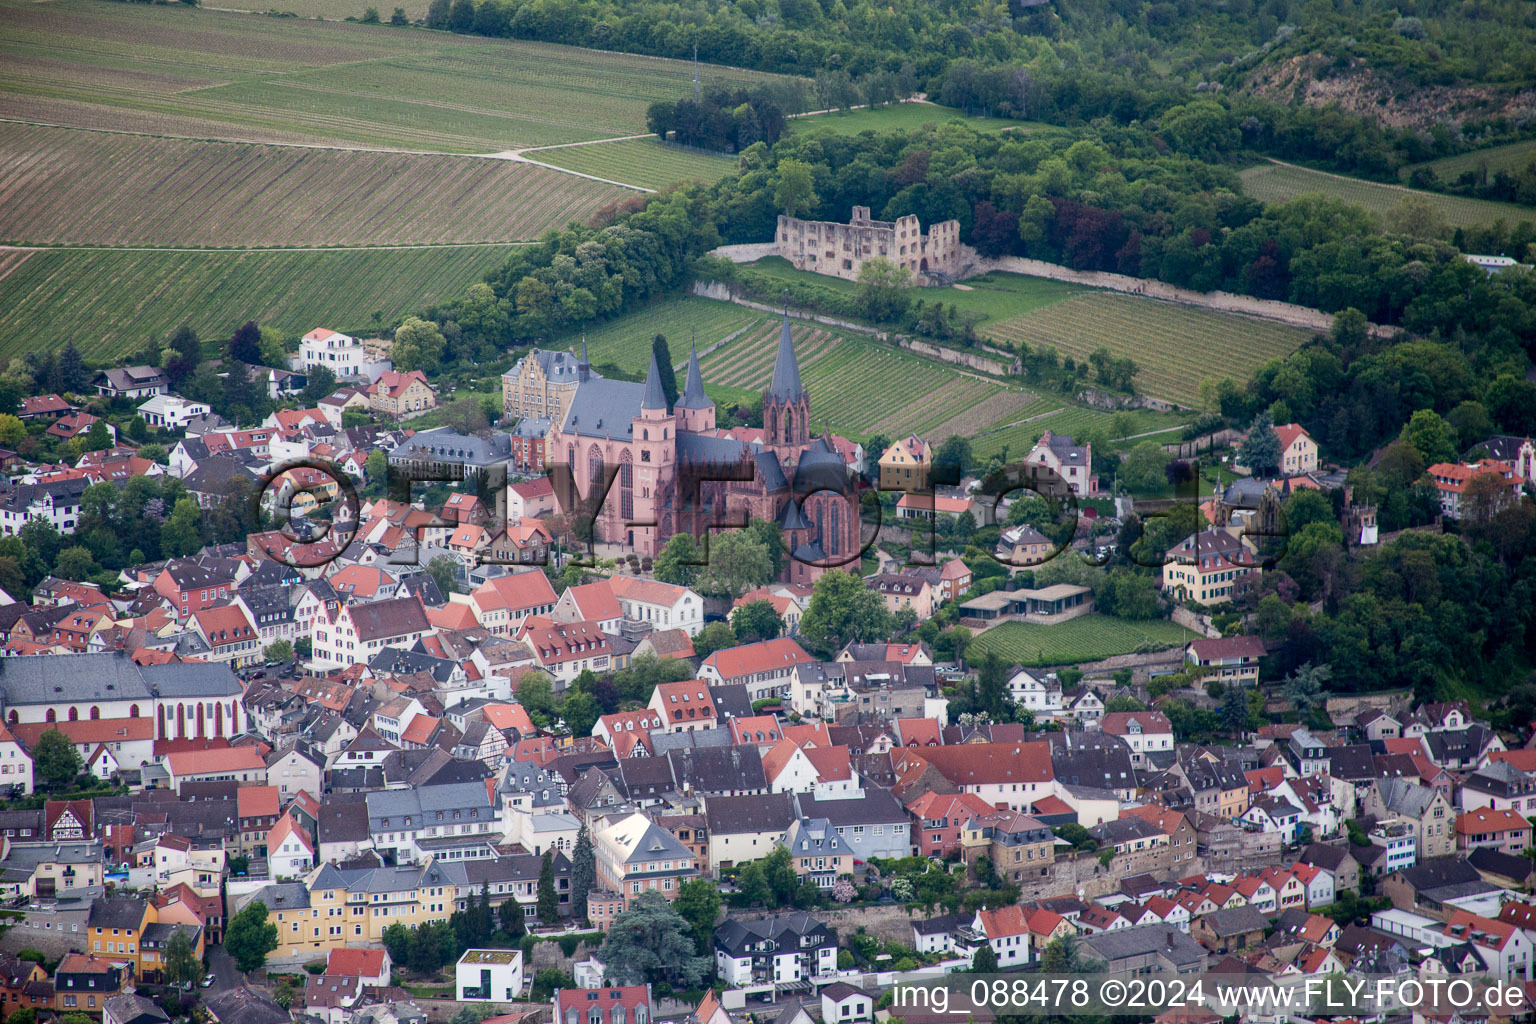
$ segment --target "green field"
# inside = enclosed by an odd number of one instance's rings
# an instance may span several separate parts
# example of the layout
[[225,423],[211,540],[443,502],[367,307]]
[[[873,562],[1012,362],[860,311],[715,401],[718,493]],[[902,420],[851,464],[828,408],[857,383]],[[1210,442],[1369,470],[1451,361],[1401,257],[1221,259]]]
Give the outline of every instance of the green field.
[[138,348],[146,339],[167,336],[184,321],[206,336],[222,336],[250,318],[288,333],[302,333],[319,326],[365,330],[376,310],[387,319],[457,295],[505,258],[507,246],[326,251],[169,252],[148,250],[0,250],[0,360],[39,348],[58,349],[72,338],[88,359],[110,361]]
[[953,119],[959,119],[971,127],[984,130],[1023,130],[1039,126],[1035,123],[968,115],[957,109],[924,102],[909,102],[874,109],[862,108],[842,113],[819,114],[805,117],[792,118],[789,123],[791,130],[798,132],[820,130],[829,130],[835,134],[852,135],[868,130],[884,131],[911,130],[928,123],[946,123]]
[[1259,365],[1292,352],[1311,336],[1308,331],[1282,324],[1103,291],[1089,291],[1046,306],[1035,312],[984,327],[982,332],[1001,342],[1027,344],[1032,348],[1053,346],[1060,355],[1082,360],[1095,350],[1103,347],[1116,357],[1130,357],[1138,363],[1137,389],[1148,395],[1192,407],[1197,404],[1199,384],[1207,377],[1247,381]]
[[690,344],[695,338],[700,349],[707,349],[741,328],[761,322],[765,315],[734,304],[692,296],[678,296],[664,299],[580,334],[565,335],[549,346],[577,351],[584,337],[588,347],[589,361],[594,364],[612,363],[632,376],[643,375],[648,367],[653,337],[658,333],[666,335],[675,365],[685,366]]
[[736,158],[692,151],[646,138],[529,151],[525,155],[530,159],[613,181],[658,190],[674,184],[695,181],[712,183],[735,171],[738,165]]
[[1511,224],[1524,220],[1536,220],[1536,210],[1511,204],[1464,198],[1370,182],[1287,164],[1266,163],[1242,171],[1240,175],[1246,193],[1264,202],[1282,202],[1305,193],[1323,193],[1367,209],[1389,226],[1402,201],[1411,196],[1426,197],[1444,221],[1452,227],[1468,227],[1502,220]]
[[[1051,398],[1040,398],[1023,408],[1010,425],[989,430],[972,438],[973,455],[980,461],[1005,453],[1010,460],[1021,459],[1048,428],[1054,434],[1078,436],[1090,428],[1108,435],[1112,441],[1118,441],[1117,416],[1129,417],[1132,436],[1156,432],[1165,432],[1147,439],[1166,443],[1178,440],[1184,421],[1180,415],[1138,409],[1115,413],[1074,405],[1065,405]],[[1115,448],[1131,447],[1136,442],[1131,441]]]
[[464,156],[373,152],[189,140],[0,123],[0,241],[17,244],[196,247],[331,246],[511,241],[534,238],[634,195],[629,191],[526,163]]
[[1454,181],[1466,171],[1485,172],[1490,176],[1499,171],[1520,172],[1536,160],[1536,141],[1528,140],[1443,158],[1403,168],[1402,177],[1406,180],[1416,169],[1427,168],[1446,181]]
[[1017,622],[1007,622],[986,631],[967,647],[966,658],[972,662],[988,653],[995,653],[1007,663],[1037,666],[1081,663],[1140,651],[1166,649],[1200,638],[1193,632],[1166,620],[1129,621],[1092,613],[1052,625]]
[[[963,311],[982,314],[982,322],[999,321],[1027,314],[1087,291],[1080,285],[1009,273],[993,272],[965,280],[961,285],[941,288],[922,288],[911,293],[915,299],[952,305]],[[844,279],[795,269],[788,260],[773,255],[750,263],[751,269],[783,281],[810,284],[849,296],[858,293],[858,283]]]
[[[980,375],[930,360],[861,336],[839,334],[813,324],[794,322],[792,329],[801,376],[810,396],[813,426],[861,439],[875,433],[891,436],[912,432],[935,439],[972,434],[993,424],[1012,422],[1035,396]],[[722,385],[749,394],[760,394],[772,376],[781,324],[770,316],[727,345],[705,356],[700,362],[706,385]]]
[[[689,62],[404,28],[263,17],[169,5],[111,4],[80,0],[40,3],[0,0],[0,117],[83,127],[233,140],[361,145],[369,148],[488,152],[644,132],[647,104],[686,93],[695,70]],[[702,75],[711,82],[750,83],[766,75],[708,65]]]

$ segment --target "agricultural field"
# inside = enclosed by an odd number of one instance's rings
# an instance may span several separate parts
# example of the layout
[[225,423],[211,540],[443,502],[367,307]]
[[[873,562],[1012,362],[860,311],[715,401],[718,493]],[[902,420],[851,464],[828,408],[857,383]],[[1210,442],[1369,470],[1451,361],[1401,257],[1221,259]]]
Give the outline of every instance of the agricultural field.
[[1035,123],[968,115],[958,109],[925,102],[907,102],[873,109],[861,108],[841,113],[831,113],[792,118],[789,123],[790,130],[797,132],[828,130],[835,134],[854,135],[867,130],[884,131],[904,131],[918,128],[927,123],[946,123],[953,119],[959,119],[971,127],[983,130],[1023,130],[1039,126]]
[[[991,272],[968,280],[956,286],[917,289],[912,292],[913,299],[954,306],[962,311],[981,314],[980,324],[1024,315],[1087,291],[1082,285],[1004,272]],[[787,259],[771,255],[747,265],[753,270],[786,282],[810,284],[848,296],[854,295],[859,289],[858,283],[840,278],[795,269]]]
[[1112,656],[1180,646],[1200,637],[1193,632],[1166,620],[1132,621],[1092,613],[1052,625],[1017,622],[1006,622],[990,629],[976,638],[967,648],[967,659],[973,661],[989,653],[996,653],[1004,662],[1035,666],[1073,664],[1104,659]]
[[[1119,442],[1121,433],[1118,424],[1130,423],[1130,436],[1151,435],[1148,439],[1166,443],[1177,440],[1183,426],[1183,416],[1146,410],[1126,410],[1116,413],[1063,403],[1043,396],[1025,405],[1007,426],[990,429],[972,437],[972,451],[978,460],[989,459],[995,455],[1013,459],[1021,459],[1048,428],[1055,434],[1079,436],[1090,429],[1114,442]],[[1114,445],[1118,448],[1130,447],[1136,442],[1130,441]]]
[[[654,100],[675,98],[692,87],[692,63],[544,44],[454,35],[421,29],[261,17],[172,5],[107,4],[73,0],[46,3],[0,0],[0,18],[7,26],[0,44],[0,118],[84,127],[243,141],[296,142],[395,149],[485,153],[643,132],[645,107]],[[750,83],[768,76],[738,69],[707,65],[702,75],[712,82]]]
[[654,137],[525,151],[528,158],[574,171],[658,191],[674,184],[697,181],[710,184],[737,170],[737,158],[698,152],[659,142]]
[[[792,327],[802,380],[809,392],[814,426],[861,439],[876,433],[892,436],[910,431],[940,439],[951,434],[968,435],[992,423],[1013,420],[1033,396],[976,374],[962,371],[862,337],[841,336],[814,324],[796,323]],[[706,382],[759,394],[772,376],[781,323],[770,317],[739,338],[701,359],[701,368]]]
[[[667,337],[681,386],[691,341],[695,338],[701,351],[739,330],[763,322],[764,314],[730,303],[693,296],[668,297],[581,334],[566,335],[550,346],[578,351],[584,338],[587,344],[590,363],[613,364],[637,379],[643,376],[649,364],[653,337],[659,333]],[[711,380],[705,372],[706,384],[723,383]],[[709,366],[707,358],[700,366]]]
[[1454,181],[1466,172],[1485,173],[1490,176],[1500,171],[1517,172],[1523,170],[1536,160],[1536,141],[1528,140],[1470,152],[1413,165],[1403,169],[1402,176],[1405,181],[1416,169],[1427,168],[1446,181]]
[[1524,220],[1536,220],[1536,210],[1512,204],[1465,198],[1371,182],[1287,164],[1267,163],[1243,170],[1240,175],[1246,193],[1264,202],[1278,202],[1288,200],[1302,194],[1320,192],[1366,208],[1388,225],[1403,200],[1411,196],[1426,197],[1444,221],[1452,227],[1468,227],[1502,220],[1511,224]]
[[68,244],[203,247],[367,245],[510,241],[533,238],[633,195],[626,190],[525,163],[460,156],[372,152],[182,140],[0,123],[0,241],[19,244]]
[[148,338],[167,336],[185,321],[205,336],[222,336],[250,318],[288,333],[301,333],[318,326],[366,331],[375,310],[387,319],[457,295],[506,258],[508,246],[462,246],[443,248],[312,251],[181,252],[146,250],[0,250],[0,360],[34,349],[58,349],[72,337],[86,359],[110,361],[138,348]]
[[1140,368],[1135,381],[1139,392],[1193,408],[1198,402],[1198,386],[1207,377],[1246,381],[1261,364],[1294,351],[1311,335],[1306,330],[1282,324],[1107,292],[1089,291],[1049,305],[1030,314],[983,327],[983,333],[1008,344],[1026,343],[1032,347],[1053,346],[1061,356],[1082,360],[1099,347],[1106,348],[1113,356],[1133,358]]

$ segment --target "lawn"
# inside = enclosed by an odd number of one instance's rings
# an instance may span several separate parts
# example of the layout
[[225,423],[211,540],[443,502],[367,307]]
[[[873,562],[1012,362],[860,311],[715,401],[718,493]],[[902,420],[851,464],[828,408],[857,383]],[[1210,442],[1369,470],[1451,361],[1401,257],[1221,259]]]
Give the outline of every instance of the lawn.
[[1401,203],[1410,196],[1421,196],[1427,198],[1447,224],[1453,227],[1468,227],[1503,220],[1511,224],[1524,220],[1536,220],[1536,210],[1512,204],[1449,196],[1437,193],[1371,182],[1285,164],[1266,163],[1242,171],[1240,176],[1246,193],[1264,202],[1285,201],[1304,193],[1320,192],[1368,209],[1388,226]]
[[1536,141],[1528,140],[1443,158],[1403,168],[1402,176],[1405,180],[1418,168],[1428,168],[1445,181],[1454,181],[1463,173],[1468,171],[1485,173],[1490,176],[1499,171],[1520,172],[1536,160]]
[[988,430],[972,438],[973,455],[981,461],[996,455],[1016,460],[1022,458],[1047,428],[1055,434],[1078,436],[1089,428],[1108,434],[1116,449],[1129,448],[1139,441],[1120,442],[1116,423],[1129,422],[1132,436],[1157,431],[1163,432],[1146,439],[1167,443],[1178,440],[1185,419],[1181,415],[1142,410],[1127,410],[1117,413],[1074,405],[1067,405],[1053,398],[1038,398],[1022,409],[1009,425]]
[[909,102],[874,109],[862,108],[842,113],[821,114],[790,119],[790,129],[796,132],[827,130],[839,135],[853,135],[867,130],[886,131],[904,131],[918,128],[927,123],[944,123],[957,118],[971,127],[986,130],[1012,129],[1021,130],[1038,127],[1038,123],[968,115],[957,109],[924,102]]
[[[361,145],[371,148],[490,152],[644,132],[644,109],[654,100],[675,98],[692,88],[692,63],[529,42],[491,39],[417,29],[254,16],[173,5],[106,4],[80,0],[45,3],[0,0],[0,117],[115,130],[252,141]],[[749,83],[767,75],[712,65],[701,69],[706,82]]]
[[222,247],[430,244],[453,242],[498,242],[534,238],[549,229],[582,219],[633,194],[626,190],[525,163],[465,156],[370,152],[188,140],[0,123],[0,240],[17,244],[74,244]]
[[1082,360],[1101,347],[1114,357],[1131,357],[1138,365],[1136,388],[1148,395],[1192,407],[1198,403],[1198,387],[1206,377],[1246,382],[1261,364],[1292,352],[1311,336],[1308,331],[1278,323],[1103,291],[1087,291],[1012,319],[983,326],[983,332],[998,341],[1011,344],[1023,342],[1034,348],[1053,346],[1061,356]]
[[658,190],[674,184],[695,181],[712,183],[736,171],[738,164],[736,157],[702,153],[659,142],[654,137],[535,150],[525,153],[531,159],[617,182]]
[[506,245],[435,248],[323,251],[171,252],[112,250],[0,250],[0,360],[39,348],[58,349],[71,337],[89,360],[113,360],[139,348],[147,339],[167,336],[185,321],[205,336],[225,336],[239,324],[252,319],[291,334],[321,326],[346,331],[367,331],[375,310],[388,319],[458,295],[506,257]]
[[1052,625],[1017,622],[1007,622],[988,630],[972,642],[966,650],[967,661],[973,662],[988,653],[995,653],[1006,662],[1034,666],[1070,664],[1099,660],[1117,655],[1164,649],[1184,644],[1200,637],[1193,632],[1166,620],[1130,621],[1093,613]]
[[[1083,293],[1088,290],[1076,284],[1003,272],[993,272],[965,280],[960,286],[916,289],[911,293],[914,299],[951,305],[967,312],[979,313],[985,318],[982,322],[999,321],[1026,314]],[[748,264],[751,269],[783,281],[815,285],[850,297],[858,291],[858,283],[844,279],[795,269],[789,260],[771,255]]]

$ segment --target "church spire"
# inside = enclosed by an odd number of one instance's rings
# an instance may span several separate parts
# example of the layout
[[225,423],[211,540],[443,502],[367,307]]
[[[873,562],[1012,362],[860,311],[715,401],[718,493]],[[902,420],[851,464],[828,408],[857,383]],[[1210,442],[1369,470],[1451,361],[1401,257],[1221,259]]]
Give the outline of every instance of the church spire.
[[653,349],[645,383],[641,406],[641,410],[660,410],[664,413],[667,409],[666,395],[661,382],[658,361]]
[[783,319],[774,370],[769,390],[769,395],[782,401],[796,402],[802,397],[804,390],[802,385],[793,343],[790,324],[786,310]]
[[704,390],[696,346],[691,349],[684,391],[676,403],[677,407],[687,409],[702,409],[712,404]]
[[587,354],[587,347],[585,335],[583,335],[582,342],[581,356],[578,365],[578,381],[585,382],[589,379],[590,373],[590,366]]

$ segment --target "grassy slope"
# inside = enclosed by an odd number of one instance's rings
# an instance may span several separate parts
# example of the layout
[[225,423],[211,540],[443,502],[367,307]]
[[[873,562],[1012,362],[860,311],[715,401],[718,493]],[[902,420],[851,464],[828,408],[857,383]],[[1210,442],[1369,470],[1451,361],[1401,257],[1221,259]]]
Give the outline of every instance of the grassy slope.
[[1266,163],[1244,170],[1241,174],[1245,192],[1265,202],[1283,201],[1308,192],[1322,192],[1366,208],[1388,223],[1402,202],[1410,196],[1426,197],[1445,221],[1454,228],[1491,223],[1500,219],[1512,224],[1521,220],[1536,220],[1536,210],[1510,204],[1463,198],[1375,183],[1295,166]]
[[797,132],[830,129],[833,133],[852,135],[867,130],[909,130],[931,122],[944,123],[952,119],[959,119],[977,129],[999,129],[1022,130],[1035,126],[1034,123],[967,115],[956,109],[929,103],[903,103],[875,109],[862,108],[843,113],[820,114],[808,117],[790,119],[790,129]]
[[148,338],[168,336],[183,320],[205,335],[226,333],[249,319],[295,334],[321,325],[343,330],[364,327],[376,310],[388,318],[458,294],[505,258],[506,246],[467,246],[442,249],[359,250],[339,252],[267,252],[185,253],[142,251],[37,250],[27,254],[0,251],[0,359],[38,348],[59,348],[72,337],[88,359],[111,359],[138,348]]
[[1097,614],[1089,614],[1054,625],[1008,622],[992,628],[974,640],[967,651],[967,657],[974,660],[989,652],[995,652],[1006,661],[1031,665],[1067,664],[1098,660],[1120,654],[1132,653],[1145,642],[1158,649],[1183,644],[1197,637],[1194,633],[1166,620],[1128,621]]
[[536,150],[527,154],[530,159],[611,180],[658,190],[673,184],[691,181],[714,182],[735,171],[738,165],[736,158],[693,151],[661,143],[651,137],[588,145]]
[[0,123],[0,239],[19,244],[81,244],[204,247],[416,244],[454,242],[498,242],[532,238],[633,195],[625,190],[528,164],[478,158],[194,141]]

